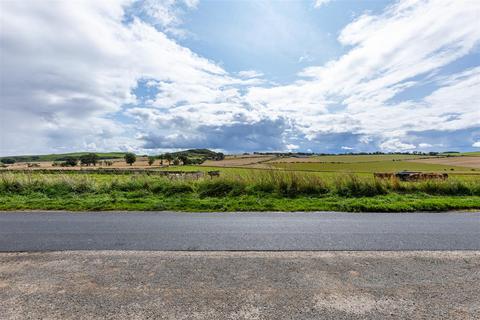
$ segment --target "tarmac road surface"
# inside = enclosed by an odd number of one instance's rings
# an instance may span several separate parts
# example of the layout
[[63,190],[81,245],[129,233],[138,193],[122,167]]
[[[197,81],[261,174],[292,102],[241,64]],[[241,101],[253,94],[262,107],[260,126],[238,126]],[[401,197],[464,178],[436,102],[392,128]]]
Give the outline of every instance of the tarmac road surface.
[[480,250],[480,212],[416,213],[349,213],[335,212],[281,213],[275,212],[219,213],[143,212],[36,212],[0,212],[0,251],[6,252],[17,251],[108,250],[200,251],[208,250],[221,251],[351,250],[386,251],[411,250]]

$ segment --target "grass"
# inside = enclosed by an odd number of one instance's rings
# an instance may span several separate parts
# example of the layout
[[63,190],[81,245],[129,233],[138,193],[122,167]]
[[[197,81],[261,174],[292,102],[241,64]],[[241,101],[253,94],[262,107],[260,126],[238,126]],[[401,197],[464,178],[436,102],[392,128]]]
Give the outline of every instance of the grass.
[[171,210],[194,211],[263,211],[267,210],[284,211],[338,210],[345,211],[436,211],[458,209],[480,209],[480,180],[468,180],[450,179],[446,181],[402,182],[395,180],[377,180],[356,175],[340,175],[326,179],[316,174],[276,171],[251,170],[240,174],[233,172],[219,179],[179,180],[156,176],[134,175],[117,176],[113,175],[51,174],[34,174],[0,173],[0,210],[35,209],[92,210]]

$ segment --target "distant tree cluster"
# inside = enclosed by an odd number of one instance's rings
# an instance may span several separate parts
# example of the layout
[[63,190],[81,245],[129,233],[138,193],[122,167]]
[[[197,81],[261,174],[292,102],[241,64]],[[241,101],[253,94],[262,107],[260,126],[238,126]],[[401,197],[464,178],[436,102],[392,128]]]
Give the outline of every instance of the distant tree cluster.
[[66,167],[67,166],[68,166],[72,167],[77,165],[79,160],[78,158],[72,157],[67,157],[64,163]]
[[[219,153],[211,151],[207,149],[193,149],[189,150],[177,152],[161,154],[155,157],[156,158],[160,159],[160,165],[164,165],[164,160],[169,165],[197,165],[202,163],[208,160],[222,160],[226,157],[223,153]],[[155,160],[149,158],[149,164]]]
[[96,166],[97,163],[99,159],[98,155],[94,153],[91,153],[87,154],[80,156],[80,161],[82,165],[90,166],[91,165]]
[[14,164],[16,162],[15,159],[9,158],[2,158],[0,161],[3,164]]

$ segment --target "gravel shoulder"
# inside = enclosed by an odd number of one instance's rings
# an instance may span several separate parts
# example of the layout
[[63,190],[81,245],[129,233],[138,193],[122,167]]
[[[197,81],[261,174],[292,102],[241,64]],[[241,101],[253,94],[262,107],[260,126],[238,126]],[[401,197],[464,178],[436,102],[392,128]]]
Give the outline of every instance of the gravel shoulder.
[[480,307],[480,251],[404,252],[165,252],[111,251],[67,251],[60,252],[0,253],[0,314],[3,319],[279,319],[479,319]]

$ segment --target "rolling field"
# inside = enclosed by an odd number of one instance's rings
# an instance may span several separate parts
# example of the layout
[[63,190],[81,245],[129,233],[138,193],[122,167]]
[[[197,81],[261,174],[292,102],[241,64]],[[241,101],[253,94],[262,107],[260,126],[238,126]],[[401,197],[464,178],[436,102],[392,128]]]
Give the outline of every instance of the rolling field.
[[418,171],[429,172],[446,172],[451,175],[480,175],[480,157],[474,156],[453,156],[447,157],[401,154],[388,154],[384,155],[337,155],[302,157],[271,157],[269,160],[268,156],[248,156],[240,158],[232,158],[219,161],[208,161],[201,166],[208,167],[212,170],[216,167],[223,171],[232,172],[234,168],[267,169],[275,169],[297,171],[305,171],[323,173],[345,173],[368,174],[376,172]]
[[296,157],[287,157],[274,159],[269,163],[284,163],[307,162],[335,163],[342,163],[371,162],[401,160],[410,160],[426,158],[430,158],[429,156],[421,155],[394,154],[393,154],[381,154],[377,155],[330,155],[320,156],[302,157],[304,158]]
[[220,167],[253,167],[268,168],[268,166],[262,165],[266,162],[273,160],[277,158],[276,156],[264,156],[260,155],[256,156],[249,155],[247,156],[228,156],[223,160],[218,161],[210,160],[205,161],[201,166],[213,167],[211,166]]
[[460,156],[458,157],[435,158],[424,159],[420,159],[412,160],[411,161],[419,163],[436,164],[451,166],[458,166],[471,168],[480,169],[480,156]]
[[455,171],[460,172],[474,172],[469,168],[465,167],[432,163],[408,161],[389,161],[384,161],[352,162],[333,163],[329,162],[314,162],[292,163],[273,163],[272,166],[277,168],[301,171],[320,171],[343,172],[362,173],[385,172],[393,172],[406,170],[411,171],[424,171],[447,172],[451,172]]

